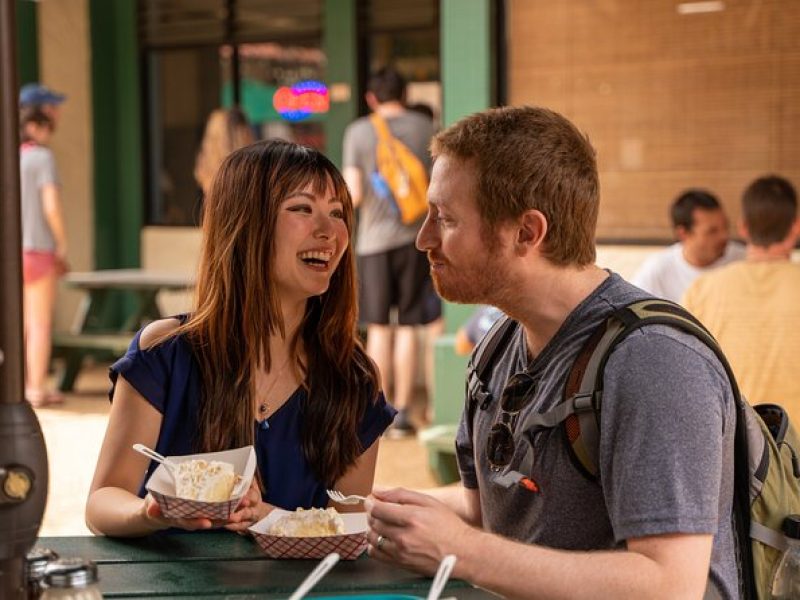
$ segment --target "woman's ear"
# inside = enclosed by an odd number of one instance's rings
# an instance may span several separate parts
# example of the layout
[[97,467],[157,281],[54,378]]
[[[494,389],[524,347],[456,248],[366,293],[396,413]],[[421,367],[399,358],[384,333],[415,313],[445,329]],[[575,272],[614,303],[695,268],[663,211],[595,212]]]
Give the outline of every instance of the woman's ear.
[[523,213],[519,219],[516,242],[517,250],[518,254],[522,255],[541,246],[546,236],[548,225],[547,220],[543,213],[538,210],[528,210]]

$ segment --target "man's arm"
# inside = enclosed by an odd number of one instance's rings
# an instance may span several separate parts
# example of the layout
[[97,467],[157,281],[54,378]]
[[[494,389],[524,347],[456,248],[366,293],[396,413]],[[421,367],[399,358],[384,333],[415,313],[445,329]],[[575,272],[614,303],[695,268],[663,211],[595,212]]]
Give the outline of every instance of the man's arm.
[[454,553],[458,558],[454,575],[507,598],[569,599],[624,598],[700,598],[706,588],[713,536],[706,534],[659,535],[629,540],[627,550],[583,552],[556,550],[513,541],[471,527],[445,505],[429,496],[401,489],[378,493],[366,503],[369,520],[370,555],[382,560],[392,561],[425,573],[434,573],[442,556]]
[[459,516],[465,522],[476,527],[482,527],[482,519],[479,494],[478,490],[466,488],[460,483],[457,484],[426,490],[422,493],[429,495],[445,505]]
[[343,176],[350,191],[354,207],[357,207],[363,199],[362,176],[362,171],[358,167],[348,166],[343,169]]
[[563,551],[513,542],[495,535],[477,532],[473,541],[462,553],[463,573],[457,573],[475,584],[508,598],[563,598],[578,599],[611,598],[620,599],[631,598],[668,599],[687,598],[698,599],[702,597],[707,581],[712,542],[712,535],[663,535],[629,540],[627,551],[577,552]]

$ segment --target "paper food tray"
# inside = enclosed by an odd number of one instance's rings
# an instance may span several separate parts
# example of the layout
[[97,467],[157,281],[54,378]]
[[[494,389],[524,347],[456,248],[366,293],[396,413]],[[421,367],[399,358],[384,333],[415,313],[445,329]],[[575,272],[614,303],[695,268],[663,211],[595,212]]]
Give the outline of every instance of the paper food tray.
[[234,489],[234,494],[229,500],[217,502],[207,502],[176,497],[174,480],[164,465],[159,465],[146,484],[146,488],[152,495],[158,504],[163,515],[168,518],[208,518],[214,520],[227,520],[236,509],[252,483],[256,466],[256,456],[252,445],[237,449],[217,452],[167,457],[174,462],[179,463],[194,459],[202,459],[228,462],[233,465],[235,473],[243,478]]
[[341,513],[340,515],[344,523],[345,534],[315,537],[299,537],[277,536],[266,533],[277,519],[290,512],[280,509],[275,509],[268,516],[251,526],[249,530],[262,550],[271,558],[304,559],[321,559],[333,552],[338,552],[343,560],[354,560],[366,550],[368,544],[366,535],[367,521],[366,513]]

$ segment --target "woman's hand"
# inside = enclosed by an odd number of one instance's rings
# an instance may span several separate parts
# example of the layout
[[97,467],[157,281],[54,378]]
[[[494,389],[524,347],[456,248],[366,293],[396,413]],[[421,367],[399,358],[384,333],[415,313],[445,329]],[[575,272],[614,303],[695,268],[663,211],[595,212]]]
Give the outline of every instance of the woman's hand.
[[171,528],[178,528],[192,531],[211,528],[221,526],[222,523],[213,521],[207,518],[168,518],[163,516],[160,507],[151,495],[148,493],[144,500],[142,513],[145,523],[155,531]]
[[263,502],[261,492],[256,481],[254,480],[238,507],[236,512],[233,513],[225,525],[225,528],[239,533],[243,533],[251,526],[269,514],[275,507],[267,503]]

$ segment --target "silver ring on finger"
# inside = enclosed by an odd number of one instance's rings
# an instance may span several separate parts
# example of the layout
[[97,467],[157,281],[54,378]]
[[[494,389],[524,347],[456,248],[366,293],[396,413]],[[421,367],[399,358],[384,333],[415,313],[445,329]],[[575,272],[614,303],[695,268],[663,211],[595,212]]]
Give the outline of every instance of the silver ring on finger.
[[379,534],[376,541],[376,549],[380,550],[383,546],[387,539],[385,536]]

